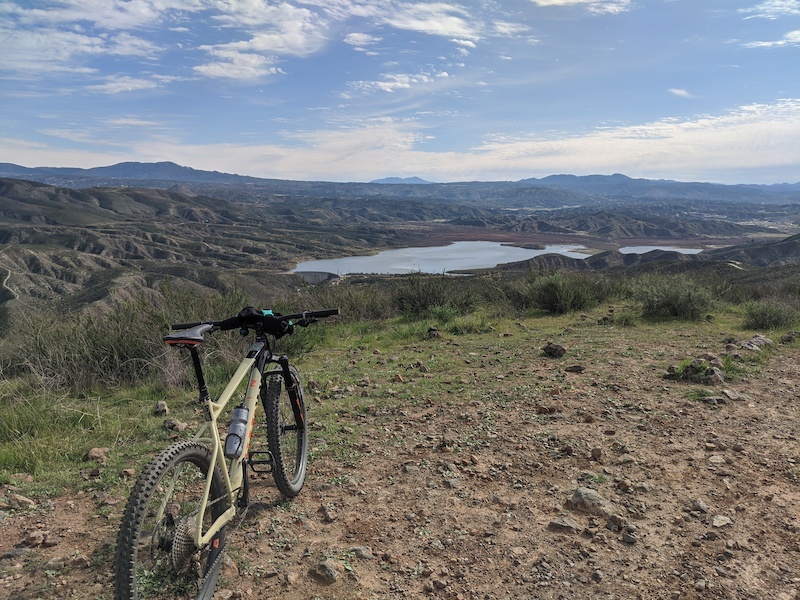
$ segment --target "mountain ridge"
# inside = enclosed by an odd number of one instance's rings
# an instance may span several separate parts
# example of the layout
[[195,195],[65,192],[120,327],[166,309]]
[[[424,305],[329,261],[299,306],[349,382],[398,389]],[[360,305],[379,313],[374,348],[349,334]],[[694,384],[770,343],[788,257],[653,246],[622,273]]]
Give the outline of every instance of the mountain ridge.
[[398,198],[424,199],[433,202],[452,202],[487,205],[511,208],[577,206],[611,200],[628,202],[634,199],[648,198],[653,200],[684,199],[700,202],[712,201],[781,203],[800,202],[800,182],[765,185],[743,184],[731,185],[701,182],[636,179],[618,173],[610,175],[552,175],[542,178],[529,178],[516,181],[476,181],[437,183],[426,182],[420,178],[386,178],[367,183],[359,182],[337,182],[272,179],[194,169],[171,162],[124,162],[118,164],[87,169],[62,167],[24,167],[11,163],[0,163],[0,177],[18,178],[78,189],[89,187],[127,185],[165,189],[177,185],[188,187],[192,192],[237,201],[255,202],[269,200],[277,196],[313,197]]

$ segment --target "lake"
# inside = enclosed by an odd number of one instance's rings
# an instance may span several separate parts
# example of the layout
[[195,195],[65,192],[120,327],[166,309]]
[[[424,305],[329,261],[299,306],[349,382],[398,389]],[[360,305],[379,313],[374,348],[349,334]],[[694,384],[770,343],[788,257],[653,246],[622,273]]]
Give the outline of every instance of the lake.
[[[549,245],[542,249],[529,249],[511,246],[500,242],[478,241],[458,241],[445,246],[419,247],[412,247],[386,250],[372,256],[356,256],[300,262],[292,272],[332,273],[336,275],[357,274],[405,274],[417,272],[432,273],[445,273],[450,271],[489,268],[502,264],[522,261],[541,255],[551,253],[559,254],[573,258],[585,258],[589,256],[585,251],[585,247],[576,245]],[[645,253],[652,250],[667,250],[690,254],[700,253],[702,249],[665,246],[627,246],[619,249],[623,253]]]
[[444,273],[455,270],[468,269],[491,268],[500,264],[523,261],[533,257],[549,253],[555,253],[574,258],[586,258],[588,254],[577,252],[584,247],[575,245],[551,245],[541,249],[528,249],[505,245],[499,242],[477,241],[460,241],[444,246],[403,248],[387,250],[371,256],[355,256],[332,259],[306,261],[298,264],[292,272],[322,272],[342,275],[355,273],[372,274],[404,274],[416,272],[433,273]]
[[[542,249],[529,249],[506,245],[500,242],[478,241],[458,241],[445,246],[413,247],[386,250],[372,256],[356,256],[300,262],[292,272],[317,272],[341,275],[358,273],[365,274],[404,274],[416,272],[433,273],[444,273],[457,270],[491,268],[501,264],[523,261],[543,254],[554,253],[573,258],[585,258],[589,256],[585,251],[585,247],[576,245],[549,245]],[[665,246],[628,246],[619,249],[621,253],[645,253],[652,250],[664,250],[690,254],[700,253],[702,249]]]
[[684,254],[699,254],[703,249],[691,248],[684,248],[669,246],[627,246],[619,249],[619,252],[625,254],[632,253],[643,254],[653,250],[675,251]]

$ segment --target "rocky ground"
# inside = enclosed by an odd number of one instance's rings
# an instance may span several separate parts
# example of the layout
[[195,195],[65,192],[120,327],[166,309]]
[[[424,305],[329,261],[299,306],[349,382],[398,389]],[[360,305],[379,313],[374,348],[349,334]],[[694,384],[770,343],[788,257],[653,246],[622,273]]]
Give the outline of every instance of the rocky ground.
[[[542,334],[536,321],[524,321],[478,334],[441,336],[390,348],[354,343],[304,362],[310,415],[334,414],[336,421],[315,422],[312,434],[313,459],[305,489],[292,503],[282,501],[267,475],[259,477],[249,512],[232,526],[227,562],[218,598],[401,598],[508,599],[515,598],[800,599],[800,342],[780,343],[755,349],[726,344],[726,334],[715,323],[614,327],[593,315],[569,318],[557,332]],[[123,494],[87,490],[50,499],[20,497],[22,488],[4,490],[0,540],[0,598],[111,599],[113,544],[125,500]],[[737,354],[746,363],[764,352],[769,358],[715,384],[663,378],[669,366]],[[541,350],[550,340],[567,350],[562,357],[549,356]]]

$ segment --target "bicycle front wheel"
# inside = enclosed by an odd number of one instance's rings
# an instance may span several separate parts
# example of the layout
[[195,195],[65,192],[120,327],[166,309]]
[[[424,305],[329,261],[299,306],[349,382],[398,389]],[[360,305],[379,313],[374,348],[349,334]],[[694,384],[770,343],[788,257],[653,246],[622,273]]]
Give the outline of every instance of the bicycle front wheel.
[[226,532],[224,526],[204,548],[196,548],[194,538],[208,474],[212,472],[211,485],[201,526],[205,532],[212,522],[229,508],[229,499],[221,472],[211,461],[211,452],[205,445],[193,441],[183,441],[172,445],[153,460],[141,474],[130,494],[119,533],[115,562],[115,600],[129,600],[193,598],[197,600],[210,600],[215,592],[221,567]]
[[261,390],[261,397],[266,416],[268,445],[273,461],[273,475],[277,486],[283,495],[289,498],[294,497],[299,493],[303,486],[306,474],[308,433],[306,419],[306,409],[303,391],[298,372],[290,365],[291,389],[286,389],[282,372],[273,371],[265,375],[266,383]]

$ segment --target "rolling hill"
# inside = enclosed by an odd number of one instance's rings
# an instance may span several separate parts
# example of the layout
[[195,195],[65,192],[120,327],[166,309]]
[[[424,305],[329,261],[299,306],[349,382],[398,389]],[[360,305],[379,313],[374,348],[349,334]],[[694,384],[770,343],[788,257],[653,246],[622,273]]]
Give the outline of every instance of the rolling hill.
[[[647,201],[616,207],[532,211],[489,208],[474,201],[486,187],[463,185],[461,190],[470,200],[462,204],[430,200],[423,192],[404,198],[277,196],[254,204],[201,194],[188,182],[171,185],[169,189],[119,186],[76,189],[17,179],[0,179],[0,275],[4,279],[0,302],[19,299],[74,307],[120,295],[137,286],[149,286],[164,278],[224,291],[238,285],[256,294],[274,294],[301,284],[299,277],[286,274],[301,260],[374,252],[381,248],[437,243],[438,239],[495,239],[523,241],[565,239],[596,248],[612,248],[585,261],[550,257],[514,266],[516,270],[532,268],[627,268],[646,262],[733,262],[764,267],[800,264],[800,251],[791,224],[799,209],[793,205],[735,205],[737,219],[724,218],[725,204],[718,204],[706,215],[690,202],[663,203],[649,209]],[[639,258],[619,254],[613,248],[641,240],[694,240],[707,244],[730,245],[742,240],[748,243],[691,258],[673,253],[643,255]],[[573,192],[522,187],[505,193],[506,202],[542,195],[559,203],[573,199]],[[382,187],[427,190],[443,184],[396,184]],[[768,220],[784,221],[789,227],[766,224]],[[141,173],[130,165],[118,173]],[[165,173],[172,176],[176,171],[165,166]]]

